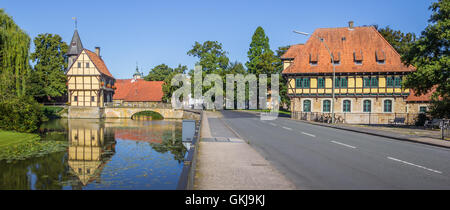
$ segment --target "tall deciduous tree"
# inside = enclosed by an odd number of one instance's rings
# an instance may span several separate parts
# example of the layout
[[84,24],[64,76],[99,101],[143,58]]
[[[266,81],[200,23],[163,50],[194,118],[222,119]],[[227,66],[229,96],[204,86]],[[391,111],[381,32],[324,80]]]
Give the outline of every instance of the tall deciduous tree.
[[150,81],[164,81],[168,75],[170,75],[173,71],[174,70],[165,64],[159,64],[161,65],[156,66],[152,69],[151,69],[149,73],[145,78],[145,80]]
[[5,13],[3,9],[0,9],[0,98],[7,98],[7,95],[11,95],[22,96],[26,95],[26,87],[30,68],[29,61],[29,54],[30,38],[23,30],[18,27],[10,16]]
[[199,58],[199,62],[197,64],[201,65],[205,73],[209,74],[213,73],[218,74],[223,74],[227,68],[229,64],[229,59],[227,56],[227,52],[222,49],[222,44],[217,41],[206,41],[202,44],[195,42],[195,43],[190,51],[187,52],[188,55]]
[[171,84],[172,79],[175,75],[180,74],[185,74],[188,68],[184,65],[179,64],[178,67],[174,68],[169,67],[165,64],[160,64],[152,69],[149,74],[149,75],[145,77],[145,80],[150,81],[164,81],[164,83],[162,87],[164,95],[163,96],[163,102],[168,103],[170,102],[173,92],[176,91],[177,87],[172,87]]
[[418,70],[409,75],[405,83],[406,87],[414,89],[417,94],[424,94],[436,87],[436,91],[433,97],[432,113],[438,117],[445,117],[450,118],[450,53],[449,49],[450,41],[450,0],[441,0],[431,5],[432,14],[429,20],[429,24],[423,32],[418,40],[410,46],[410,50],[403,56],[404,63],[414,65]]
[[[222,48],[222,44],[217,41],[206,41],[202,44],[195,42],[195,43],[190,51],[187,52],[188,55],[199,58],[197,64],[202,66],[202,82],[207,74],[216,74],[221,76],[223,81],[225,81],[226,74],[228,73],[228,69],[230,62],[227,56],[227,52]],[[194,71],[192,70],[188,73],[191,77],[191,83],[194,89],[195,89],[194,75]],[[207,92],[213,85],[209,86],[202,86],[202,93]],[[222,89],[225,90],[225,84]],[[191,92],[194,93],[194,91]]]
[[413,33],[404,33],[399,30],[395,30],[387,26],[383,28],[378,27],[378,25],[374,25],[374,26],[378,31],[394,48],[400,55],[404,55],[405,53],[409,51],[409,49],[410,45],[416,41],[416,35]]
[[64,57],[68,50],[68,46],[59,35],[47,34],[40,34],[34,39],[35,51],[31,55],[32,61],[36,63],[31,74],[31,82],[29,91],[36,99],[40,100],[44,99],[51,101],[53,97],[59,97],[64,95],[67,91],[65,71],[67,68],[67,63]]

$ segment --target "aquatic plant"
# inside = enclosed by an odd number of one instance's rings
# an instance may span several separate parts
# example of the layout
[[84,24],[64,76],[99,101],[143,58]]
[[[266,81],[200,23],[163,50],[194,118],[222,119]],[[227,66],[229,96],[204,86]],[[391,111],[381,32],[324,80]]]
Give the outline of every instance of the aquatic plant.
[[[42,141],[39,135],[33,134],[27,134],[17,143],[13,143],[6,145],[0,146],[0,160],[6,160],[7,162],[11,162],[17,160],[24,160],[33,157],[40,157],[51,153],[65,151],[68,146],[67,142],[57,141]],[[20,135],[20,133],[16,133],[14,134]],[[5,131],[1,131],[4,133]]]

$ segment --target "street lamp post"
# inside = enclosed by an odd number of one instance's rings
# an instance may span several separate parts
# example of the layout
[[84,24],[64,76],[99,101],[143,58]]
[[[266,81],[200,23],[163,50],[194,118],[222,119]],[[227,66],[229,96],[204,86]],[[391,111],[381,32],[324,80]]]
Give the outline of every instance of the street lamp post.
[[335,102],[335,78],[336,80],[335,71],[335,66],[333,54],[331,52],[328,46],[324,41],[324,39],[316,35],[304,32],[295,31],[295,30],[292,32],[299,34],[307,36],[311,35],[319,39],[320,42],[323,43],[330,55],[333,68],[333,72],[332,89],[332,100],[331,107],[332,119],[332,123],[335,123],[334,104]]

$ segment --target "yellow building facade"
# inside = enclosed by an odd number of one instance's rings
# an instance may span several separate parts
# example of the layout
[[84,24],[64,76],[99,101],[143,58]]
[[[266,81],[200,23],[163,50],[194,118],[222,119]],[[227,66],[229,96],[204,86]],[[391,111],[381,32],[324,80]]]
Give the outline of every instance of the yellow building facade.
[[107,68],[100,54],[100,49],[98,46],[94,52],[93,52],[83,48],[77,31],[75,31],[69,51],[68,55],[69,63],[69,67],[67,73],[66,73],[68,81],[68,102],[71,107],[104,107],[104,102],[112,102],[114,91],[115,80]]
[[[282,57],[284,69],[283,75],[288,81],[288,94],[291,99],[291,108],[293,117],[306,120],[329,120],[333,111],[338,122],[357,124],[387,124],[396,121],[407,123],[413,123],[420,111],[413,108],[409,102],[410,90],[402,87],[403,82],[408,74],[415,70],[413,67],[404,65],[401,61],[400,56],[390,44],[372,27],[350,27],[317,29],[311,37],[305,44],[293,45]],[[324,45],[324,43],[328,45],[334,60],[332,61],[331,56]],[[335,70],[335,82],[333,82],[333,66]],[[332,97],[333,91],[333,85],[335,97],[334,102]]]

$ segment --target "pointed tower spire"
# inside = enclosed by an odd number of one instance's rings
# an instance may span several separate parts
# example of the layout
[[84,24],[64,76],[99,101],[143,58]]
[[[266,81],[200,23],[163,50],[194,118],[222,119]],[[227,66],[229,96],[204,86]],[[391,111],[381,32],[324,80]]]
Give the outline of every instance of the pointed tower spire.
[[[72,39],[72,40],[70,43],[69,49],[67,53],[68,59],[68,66],[70,69],[70,67],[73,63],[77,57],[82,51],[84,49],[82,43],[77,29],[75,29]],[[76,21],[75,23],[75,27],[77,27]]]
[[136,71],[133,76],[134,80],[141,79],[142,77],[142,75],[139,71],[138,65],[136,62]]

